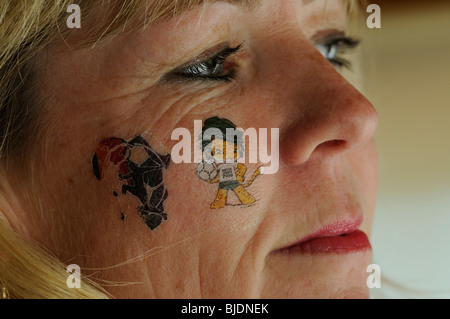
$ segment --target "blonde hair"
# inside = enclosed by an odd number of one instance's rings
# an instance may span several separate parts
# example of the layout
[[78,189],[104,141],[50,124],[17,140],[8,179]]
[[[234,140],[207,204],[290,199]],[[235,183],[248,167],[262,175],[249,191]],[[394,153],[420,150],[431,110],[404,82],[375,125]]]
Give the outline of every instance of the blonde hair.
[[66,270],[67,266],[62,263],[54,256],[30,240],[25,240],[15,232],[4,220],[0,219],[0,298],[68,298],[107,298],[108,294],[97,284],[92,281],[88,278],[83,278],[81,287],[69,289],[67,285],[67,279],[69,275]]
[[[66,36],[71,31],[66,27],[67,7],[74,1],[70,0],[16,0],[12,1],[2,0],[0,6],[0,165],[5,166],[9,160],[23,151],[31,140],[32,133],[37,130],[38,106],[33,94],[33,62],[38,53],[51,43]],[[0,213],[0,298],[107,298],[107,293],[98,285],[84,277],[82,289],[68,289],[66,282],[68,275],[66,267],[54,256],[29,240],[24,239],[3,220]],[[140,14],[145,13],[144,24],[150,24],[160,19],[166,18],[207,2],[207,0],[135,0],[111,1],[78,0],[76,3],[83,9],[83,21],[88,21],[91,15],[101,6],[102,19],[95,18],[96,24],[90,29],[85,43],[95,43],[123,29]],[[345,1],[348,12],[358,11],[358,1]]]

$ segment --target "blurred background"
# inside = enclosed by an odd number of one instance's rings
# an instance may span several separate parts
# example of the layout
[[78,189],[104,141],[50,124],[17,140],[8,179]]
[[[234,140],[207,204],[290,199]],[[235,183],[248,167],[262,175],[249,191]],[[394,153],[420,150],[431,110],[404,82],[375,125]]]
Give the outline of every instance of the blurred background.
[[381,289],[371,289],[373,298],[450,298],[450,1],[389,1],[369,1],[381,6],[381,29],[370,29],[365,26],[356,26],[354,34],[363,41],[356,53],[357,62],[352,73],[346,74],[351,82],[373,103],[379,115],[379,125],[376,137],[380,159],[380,186],[372,236],[373,262],[381,266]]

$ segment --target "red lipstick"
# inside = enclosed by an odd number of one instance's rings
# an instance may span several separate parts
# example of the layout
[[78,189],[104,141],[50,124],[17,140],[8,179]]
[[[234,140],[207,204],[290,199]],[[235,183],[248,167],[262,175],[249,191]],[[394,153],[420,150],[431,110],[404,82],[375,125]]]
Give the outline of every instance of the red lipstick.
[[370,243],[365,233],[357,229],[361,223],[361,219],[356,221],[340,221],[326,226],[302,239],[298,242],[283,249],[289,251],[290,253],[313,254],[329,253],[340,254],[346,254],[367,249],[371,249]]

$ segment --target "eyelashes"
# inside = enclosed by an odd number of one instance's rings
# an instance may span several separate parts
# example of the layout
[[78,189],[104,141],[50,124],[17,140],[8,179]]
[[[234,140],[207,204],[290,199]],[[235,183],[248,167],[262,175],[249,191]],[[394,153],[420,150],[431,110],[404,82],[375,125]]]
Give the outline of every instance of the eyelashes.
[[[194,62],[188,62],[188,64],[180,67],[172,71],[164,77],[164,80],[177,80],[182,82],[191,81],[200,81],[198,80],[207,81],[230,82],[236,77],[236,67],[227,61],[230,56],[237,53],[242,49],[243,43],[242,43],[236,47],[231,47],[227,45],[218,52],[215,52],[211,54],[207,54],[203,53],[200,57],[196,58]],[[205,55],[207,57],[201,57]]]
[[342,55],[356,48],[360,43],[360,41],[350,37],[348,37],[343,34],[338,34],[327,37],[323,40],[316,42],[315,45],[316,47],[327,60],[332,64],[338,68],[346,68],[351,69],[351,62],[343,58],[342,59]]
[[[211,49],[206,51],[192,61],[171,71],[162,78],[162,82],[220,82],[228,83],[235,79],[237,74],[238,66],[228,61],[231,56],[239,52],[243,47],[244,43],[234,47],[230,47],[228,44],[220,45],[219,49]],[[346,68],[351,69],[351,62],[343,58],[342,55],[350,51],[358,46],[360,42],[354,38],[348,37],[340,33],[327,37],[314,43],[316,47],[326,59],[338,69]]]

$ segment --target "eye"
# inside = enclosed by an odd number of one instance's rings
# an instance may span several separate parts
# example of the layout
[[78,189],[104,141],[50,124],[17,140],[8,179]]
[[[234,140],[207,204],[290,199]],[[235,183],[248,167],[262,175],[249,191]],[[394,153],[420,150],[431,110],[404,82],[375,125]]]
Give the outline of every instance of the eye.
[[347,68],[351,68],[351,62],[341,57],[343,54],[347,53],[358,46],[360,42],[358,40],[348,37],[343,34],[338,34],[327,37],[324,39],[315,43],[316,47],[328,61],[338,68],[342,68],[343,67]]
[[231,63],[226,64],[229,57],[241,50],[243,44],[240,44],[239,46],[232,48],[227,45],[223,48],[223,44],[218,52],[210,53],[211,49],[203,53],[192,62],[189,62],[185,65],[175,69],[165,76],[165,80],[176,80],[187,81],[185,80],[194,81],[200,80],[229,82],[236,77],[236,71],[235,66]]

